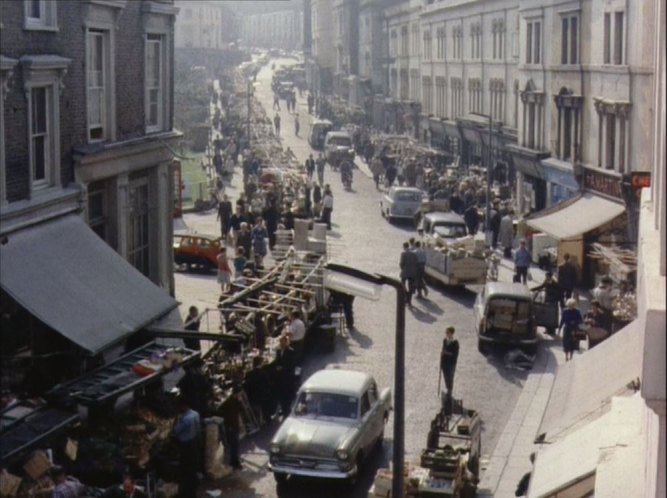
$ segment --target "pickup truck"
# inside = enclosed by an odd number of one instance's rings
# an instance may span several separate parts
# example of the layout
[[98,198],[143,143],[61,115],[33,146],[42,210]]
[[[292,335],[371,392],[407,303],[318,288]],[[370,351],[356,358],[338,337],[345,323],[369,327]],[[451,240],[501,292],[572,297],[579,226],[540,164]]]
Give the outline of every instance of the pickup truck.
[[420,230],[422,234],[426,256],[426,265],[425,270],[426,276],[448,286],[459,286],[481,284],[485,284],[487,275],[487,264],[484,254],[484,240],[468,237],[464,220],[460,215],[450,212],[432,212],[423,216]]

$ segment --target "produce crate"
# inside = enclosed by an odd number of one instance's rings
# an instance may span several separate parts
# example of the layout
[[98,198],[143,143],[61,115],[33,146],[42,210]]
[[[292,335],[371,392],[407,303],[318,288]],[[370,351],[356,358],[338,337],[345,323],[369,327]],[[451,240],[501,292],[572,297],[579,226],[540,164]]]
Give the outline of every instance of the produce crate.
[[430,469],[433,475],[437,473],[438,476],[452,479],[456,477],[460,468],[460,454],[456,452],[439,449],[437,450],[423,449],[421,456],[420,463],[422,467]]

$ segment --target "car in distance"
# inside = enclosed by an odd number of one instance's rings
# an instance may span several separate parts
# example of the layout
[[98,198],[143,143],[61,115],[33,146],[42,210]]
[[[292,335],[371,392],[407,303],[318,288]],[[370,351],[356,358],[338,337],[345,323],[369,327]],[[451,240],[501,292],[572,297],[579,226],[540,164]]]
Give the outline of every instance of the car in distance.
[[367,373],[332,368],[318,371],[309,377],[299,390],[291,413],[283,422],[271,442],[269,467],[278,483],[283,483],[289,475],[343,480],[350,485],[355,484],[360,467],[366,458],[370,456],[375,448],[381,448],[386,423],[391,409],[391,394],[387,387],[379,394],[375,380]]
[[217,269],[217,256],[221,247],[223,247],[222,239],[216,236],[197,234],[175,234],[173,246],[174,254],[174,263],[180,266],[185,265],[189,270],[193,267],[202,267],[206,269]]
[[538,342],[537,329],[538,324],[535,318],[533,303],[533,296],[528,287],[520,283],[488,282],[478,294],[473,308],[474,322],[478,340],[478,350],[485,355],[491,345],[498,344],[513,346],[524,350],[529,354],[535,354]]
[[381,214],[391,222],[395,219],[406,219],[412,221],[416,226],[419,220],[421,207],[423,198],[423,193],[420,189],[413,187],[391,187],[387,193],[382,198],[380,204]]
[[331,164],[337,164],[343,160],[354,160],[355,155],[352,138],[349,133],[342,131],[330,131],[325,135],[324,145],[325,159]]

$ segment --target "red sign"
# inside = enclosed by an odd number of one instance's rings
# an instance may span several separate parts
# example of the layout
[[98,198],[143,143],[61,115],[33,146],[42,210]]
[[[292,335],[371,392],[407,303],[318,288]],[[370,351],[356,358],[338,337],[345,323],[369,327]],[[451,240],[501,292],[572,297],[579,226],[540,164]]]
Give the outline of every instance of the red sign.
[[651,172],[632,172],[630,176],[631,180],[631,184],[633,188],[637,189],[648,188],[651,186]]
[[592,191],[611,197],[618,199],[623,200],[622,185],[621,187],[622,180],[621,176],[616,173],[597,168],[593,168],[583,167],[583,186],[584,190]]

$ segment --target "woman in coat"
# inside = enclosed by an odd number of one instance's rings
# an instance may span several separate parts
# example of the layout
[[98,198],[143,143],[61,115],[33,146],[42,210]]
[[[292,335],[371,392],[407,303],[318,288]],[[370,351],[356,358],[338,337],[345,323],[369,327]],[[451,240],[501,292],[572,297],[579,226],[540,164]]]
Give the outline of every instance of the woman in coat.
[[514,235],[513,222],[512,218],[511,213],[507,212],[502,218],[500,222],[499,231],[498,237],[501,245],[504,251],[504,257],[511,258],[511,250],[513,243]]
[[254,227],[251,232],[252,246],[254,254],[256,268],[263,268],[263,259],[267,253],[266,240],[268,237],[268,232],[264,226],[264,222],[262,218],[258,218]]
[[573,358],[572,357],[574,351],[579,349],[579,341],[575,336],[577,331],[583,323],[583,318],[580,311],[577,308],[577,303],[575,299],[571,298],[566,301],[566,308],[562,311],[562,315],[559,327],[563,330],[562,334],[563,340],[563,346],[566,362]]

